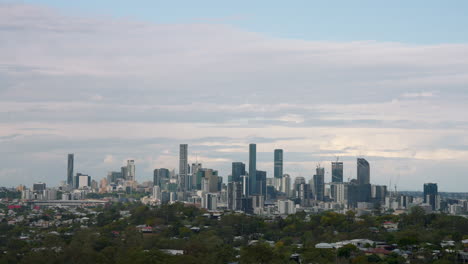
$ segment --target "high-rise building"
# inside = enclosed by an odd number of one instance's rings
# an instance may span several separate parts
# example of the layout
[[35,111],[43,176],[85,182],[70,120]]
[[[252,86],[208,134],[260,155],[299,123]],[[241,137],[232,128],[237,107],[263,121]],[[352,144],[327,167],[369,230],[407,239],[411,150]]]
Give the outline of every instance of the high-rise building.
[[127,175],[126,180],[129,181],[135,181],[136,170],[135,169],[135,164],[134,160],[127,160]]
[[202,207],[207,209],[210,210],[215,210],[217,209],[217,205],[218,195],[214,193],[207,193],[203,196],[202,203]]
[[154,199],[161,200],[161,191],[160,186],[154,186],[153,189],[152,198]]
[[357,161],[357,183],[360,184],[370,184],[370,166],[368,162],[368,161],[363,158],[358,158]]
[[186,191],[186,185],[188,170],[188,144],[180,144],[179,159],[179,187],[180,191]]
[[250,184],[249,188],[250,194],[256,194],[257,190],[257,185],[256,187],[257,182],[256,173],[256,144],[249,144],[249,176]]
[[347,204],[348,202],[348,183],[335,183],[333,187],[334,187],[335,191],[335,196],[333,197],[335,201],[336,202],[342,204]]
[[299,185],[301,184],[305,184],[306,182],[304,177],[299,177],[301,176],[295,178],[293,187],[296,192],[297,190]]
[[282,179],[281,188],[281,192],[285,193],[286,197],[290,197],[291,195],[291,179],[289,175],[290,174],[284,174]]
[[107,182],[108,184],[113,183],[117,183],[118,179],[122,179],[123,177],[121,172],[109,171],[111,172],[108,172],[107,178]]
[[250,183],[249,176],[245,175],[246,176],[241,176],[242,182],[242,195],[245,197],[249,196],[250,192]]
[[378,202],[384,203],[387,192],[387,186],[383,185],[371,185],[371,196],[373,201]]
[[197,189],[197,174],[200,169],[202,169],[202,164],[197,162],[196,163],[192,163],[192,171],[191,169],[192,176],[192,180],[191,185],[192,183],[192,189]]
[[170,177],[170,172],[168,169],[164,168],[159,168],[161,169],[155,169],[153,175],[153,184],[156,186],[161,186],[163,182],[165,182],[169,181]]
[[74,161],[74,154],[68,154],[68,158],[67,175],[67,184],[71,186],[73,186],[73,179]]
[[294,214],[296,211],[294,201],[288,200],[278,200],[277,203],[279,214],[285,215]]
[[233,162],[232,165],[232,175],[231,173],[232,181],[235,182],[240,182],[241,180],[241,176],[246,175],[245,164],[241,162]]
[[218,192],[219,182],[218,171],[212,169],[202,168],[204,169],[200,169],[197,173],[197,177],[200,178],[196,181],[198,186],[198,181],[200,181],[200,189],[206,192],[214,193]]
[[332,182],[335,183],[339,183],[343,182],[343,162],[338,162],[332,162]]
[[325,173],[324,168],[318,167],[316,169],[316,173],[313,177],[313,188],[315,200],[323,201],[324,199],[325,186],[324,181],[324,175]]
[[437,205],[438,193],[438,188],[437,183],[425,183],[424,186],[424,203],[431,205],[432,209],[432,210],[436,210]]
[[256,194],[264,197],[265,199],[266,197],[266,186],[267,176],[266,171],[263,171],[257,170],[256,173],[257,182],[256,183],[257,189]]
[[121,171],[122,177],[123,179],[127,179],[128,175],[128,170],[127,166],[123,166],[122,168],[121,166]]
[[88,175],[86,175],[78,173],[76,177],[77,177],[77,187],[75,188],[80,188],[90,187],[91,185],[91,177]]
[[39,183],[34,183],[33,186],[33,191],[36,192],[43,192],[46,188],[46,183],[38,182]]
[[161,184],[161,179],[159,171],[159,169],[154,169],[153,176],[153,185],[156,186],[160,186]]
[[283,150],[281,149],[275,149],[274,152],[274,178],[282,178],[283,174]]

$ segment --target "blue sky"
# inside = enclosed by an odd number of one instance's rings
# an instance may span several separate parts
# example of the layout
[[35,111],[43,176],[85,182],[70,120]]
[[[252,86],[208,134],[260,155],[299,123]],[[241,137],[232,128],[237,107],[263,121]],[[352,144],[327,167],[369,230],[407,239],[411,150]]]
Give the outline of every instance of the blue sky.
[[273,172],[273,149],[284,148],[285,173],[310,179],[319,161],[329,173],[331,163],[338,155],[345,164],[345,178],[356,178],[356,157],[365,157],[371,163],[371,182],[377,184],[398,183],[399,190],[421,190],[424,182],[438,182],[440,191],[467,191],[468,181],[468,115],[468,69],[467,1],[293,1],[236,1],[232,5],[225,1],[51,1],[41,0],[16,2],[0,0],[0,158],[0,185],[30,184],[36,180],[55,185],[66,178],[67,153],[75,153],[76,172],[86,173],[99,180],[131,159],[136,161],[138,181],[151,180],[154,168],[178,168],[178,144],[189,143],[189,161],[199,160],[204,167],[218,169],[223,177],[228,177],[233,161],[248,161],[248,143],[257,143],[258,155],[257,169]]
[[25,2],[35,4],[42,4],[53,7],[58,7],[70,14],[90,14],[109,15],[119,17],[129,17],[159,23],[224,23],[238,26],[249,31],[260,32],[277,37],[294,38],[312,40],[344,41],[369,40],[414,43],[466,43],[468,39],[466,32],[468,25],[468,2],[463,0],[443,1],[425,0],[403,1],[399,0],[391,1],[373,0],[351,1],[338,1],[334,0],[322,1],[244,1],[218,1],[214,0],[186,1],[164,1],[142,0],[138,1],[108,0],[93,1],[89,0],[72,1],[52,0],[34,0]]

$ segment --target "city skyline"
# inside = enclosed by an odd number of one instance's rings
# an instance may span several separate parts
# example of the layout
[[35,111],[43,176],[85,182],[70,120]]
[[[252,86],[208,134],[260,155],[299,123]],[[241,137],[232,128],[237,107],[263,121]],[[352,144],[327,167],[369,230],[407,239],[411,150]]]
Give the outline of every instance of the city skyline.
[[138,6],[121,2],[112,5],[107,1],[97,3],[41,0],[37,1],[0,1],[0,32],[4,41],[0,42],[0,185],[12,186],[37,181],[57,183],[63,179],[67,167],[66,154],[75,152],[74,171],[101,178],[110,170],[124,166],[127,160],[136,160],[137,180],[152,179],[154,168],[178,168],[178,145],[182,142],[191,145],[188,163],[199,161],[206,167],[218,169],[221,176],[228,176],[233,161],[242,161],[248,166],[247,144],[257,142],[257,169],[267,171],[268,178],[273,175],[273,149],[284,149],[283,172],[292,175],[310,178],[317,163],[326,163],[326,179],[330,178],[329,162],[339,156],[344,163],[344,179],[356,178],[355,157],[364,157],[371,163],[372,182],[388,185],[390,180],[404,190],[422,190],[421,182],[437,182],[440,190],[459,192],[467,191],[468,151],[467,118],[468,50],[465,34],[467,19],[463,11],[466,3],[458,1],[443,6],[434,1],[378,4],[368,0],[352,7],[344,3],[332,9],[304,1],[297,5],[257,3],[250,7],[245,1],[237,5],[202,2],[214,8],[194,8],[192,3],[180,6],[144,1]]
[[[164,167],[155,168],[149,178],[147,175],[139,176],[140,182],[136,178],[136,167],[135,160],[125,160],[120,177],[131,182],[139,182],[139,183],[160,181],[160,171],[164,169],[164,177],[169,179],[169,176],[172,170],[173,178],[177,180],[177,190],[184,192],[191,191],[190,187],[184,186],[181,182],[188,183],[190,175],[191,184],[196,182],[196,172],[201,169],[205,170],[214,171],[222,178],[225,184],[231,181],[242,182],[241,178],[246,176],[249,181],[249,185],[252,186],[251,178],[249,176],[249,166],[246,168],[244,161],[233,161],[231,164],[231,170],[225,174],[219,174],[218,168],[211,168],[208,166],[203,166],[203,163],[198,162],[198,155],[196,155],[197,162],[191,163],[189,152],[189,144],[179,144],[179,151],[178,162],[179,170],[174,167],[162,168]],[[355,167],[347,169],[356,171],[355,177],[349,177],[345,178],[346,174],[344,172],[342,181],[334,181],[333,173],[336,164],[340,164],[340,171],[344,171],[343,161],[337,161],[321,162],[317,163],[312,175],[291,175],[287,172],[281,175],[279,184],[282,185],[284,175],[293,180],[298,179],[303,179],[312,186],[317,184],[316,176],[321,175],[319,181],[323,188],[323,184],[344,183],[370,184],[378,186],[384,186],[391,191],[395,190],[404,191],[421,191],[425,193],[426,185],[433,183],[424,182],[424,188],[420,189],[405,189],[398,185],[399,177],[389,179],[389,183],[376,182],[372,182],[370,163],[363,157],[355,157]],[[273,149],[272,170],[266,170],[258,169],[256,159],[257,155],[255,142],[248,144],[248,156],[247,165],[255,164],[254,168],[255,174],[255,185],[252,187],[258,190],[258,173],[264,174],[264,185],[267,179],[271,179],[275,188],[282,189],[275,181],[275,174],[277,166],[278,156],[279,151],[281,154],[281,162],[282,164],[283,149]],[[65,180],[61,181],[57,184],[69,184],[70,168],[70,163],[73,172],[73,166],[75,153],[69,153],[67,156],[67,170]],[[83,175],[97,181],[103,179],[107,179],[115,172],[111,169],[107,171],[107,176],[102,177],[85,174],[78,172],[72,177],[77,179]],[[258,195],[258,193],[249,189],[250,195]],[[180,171],[183,164],[187,165],[181,175]],[[30,184],[42,183],[42,181],[34,181]],[[74,187],[78,182],[73,181]],[[18,185],[24,185],[23,183]]]

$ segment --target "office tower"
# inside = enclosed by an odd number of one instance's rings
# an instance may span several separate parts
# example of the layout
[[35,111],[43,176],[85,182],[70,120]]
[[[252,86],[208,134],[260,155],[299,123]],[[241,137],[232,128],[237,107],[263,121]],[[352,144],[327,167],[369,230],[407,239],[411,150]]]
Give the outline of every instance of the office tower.
[[179,187],[180,191],[185,191],[186,189],[187,174],[188,164],[188,144],[180,144],[179,159]]
[[277,193],[278,191],[274,188],[275,187],[271,185],[267,185],[266,188],[266,200],[276,200],[277,198]]
[[127,174],[126,180],[129,181],[135,181],[135,164],[134,160],[127,160],[127,168],[126,172]]
[[296,177],[294,181],[294,183],[293,187],[296,192],[297,190],[299,185],[301,184],[305,184],[306,182],[304,177]]
[[155,169],[153,173],[153,182],[154,186],[161,186],[169,181],[170,177],[170,172],[168,169],[164,168],[159,168],[161,169]]
[[286,197],[290,197],[291,195],[291,179],[289,175],[290,174],[284,174],[282,179],[281,188],[281,192],[285,193]]
[[46,201],[47,200],[57,200],[57,190],[53,189],[46,189],[45,191],[44,189],[43,196]]
[[353,179],[354,180],[351,180],[347,186],[347,197],[348,207],[351,208],[356,208],[359,200],[359,185],[357,184],[357,180]]
[[128,171],[127,166],[123,166],[122,168],[121,166],[121,171],[122,177],[123,179],[127,179],[128,175]]
[[207,209],[210,210],[217,210],[217,205],[218,195],[213,193],[207,193],[203,196],[202,203],[202,207]]
[[118,180],[123,178],[122,173],[120,172],[110,171],[109,173],[108,171],[107,178],[107,182],[108,184],[113,183],[117,183]]
[[385,199],[387,191],[387,186],[383,185],[371,185],[371,196],[373,201],[378,202],[385,202]]
[[335,197],[333,197],[335,201],[336,202],[342,204],[347,204],[348,202],[348,183],[336,183],[334,184],[335,192]]
[[241,199],[241,209],[244,213],[249,214],[253,214],[252,201],[253,200],[252,197],[244,197],[242,198]]
[[229,182],[228,182],[227,186],[228,202],[228,209],[233,210],[235,210],[235,201],[236,203],[235,194],[235,182],[231,182],[233,181]]
[[76,188],[81,188],[90,187],[91,185],[91,178],[90,176],[79,173],[78,173],[76,177],[77,177],[77,184]]
[[275,149],[274,152],[274,178],[282,178],[283,174],[283,150],[281,149]]
[[161,186],[161,179],[159,171],[159,169],[154,169],[153,176],[153,185],[156,186]]
[[242,176],[246,175],[245,164],[241,162],[233,162],[232,165],[232,175],[231,173],[232,181],[235,182],[240,182],[241,180],[241,176]]
[[431,205],[433,211],[437,209],[438,187],[436,183],[425,183],[424,186],[424,203]]
[[67,184],[71,186],[73,186],[73,179],[74,161],[74,154],[68,154],[68,158],[67,175]]
[[273,185],[277,191],[281,191],[281,187],[283,172],[283,150],[281,149],[275,149],[274,152],[274,170]]
[[197,189],[197,174],[200,169],[202,169],[202,164],[197,162],[196,163],[192,163],[192,171],[191,169],[192,176],[192,180],[191,184],[193,189]]
[[310,184],[301,183],[297,185],[296,197],[300,200],[301,207],[302,206],[309,206],[310,204],[311,192],[310,194],[311,187],[310,189]]
[[161,191],[160,186],[154,186],[153,189],[152,198],[154,199],[161,200]]
[[160,180],[166,179],[169,180],[170,178],[170,171],[168,169],[164,168],[160,168],[159,171]]
[[202,186],[204,173],[203,169],[200,169],[196,172],[198,173],[194,176],[196,184],[195,189],[198,190],[202,190]]
[[265,197],[262,195],[253,195],[252,197],[251,195],[252,201],[252,207],[254,210],[254,212],[257,212],[262,210],[264,206],[265,201]]
[[324,199],[325,186],[324,181],[324,177],[325,171],[324,173],[324,168],[318,167],[316,169],[316,173],[313,177],[313,188],[315,199],[316,200],[323,201]]
[[255,193],[266,198],[266,180],[267,178],[266,171],[261,171],[257,170],[256,173],[256,178],[257,180],[256,185],[257,189]]
[[256,194],[257,189],[256,182],[257,184],[256,173],[256,144],[249,144],[249,176],[250,184],[249,188],[250,194]]
[[197,185],[200,185],[199,191],[200,190],[202,190],[206,192],[210,192],[213,193],[218,192],[219,182],[218,171],[211,169],[204,168],[197,171]]
[[357,183],[360,184],[370,184],[370,167],[368,161],[362,158],[358,158],[357,161]]
[[242,182],[229,182],[227,186],[228,196],[228,209],[236,211],[241,209],[242,188]]
[[33,186],[33,191],[36,192],[43,192],[46,188],[46,183],[38,182],[39,183],[34,183]]
[[241,176],[242,182],[242,195],[245,197],[249,196],[250,192],[250,183],[249,176],[243,175],[245,176]]
[[279,214],[284,215],[294,214],[296,211],[294,201],[288,200],[278,200],[277,203]]
[[343,162],[338,162],[332,162],[332,182],[335,183],[339,183],[343,182]]

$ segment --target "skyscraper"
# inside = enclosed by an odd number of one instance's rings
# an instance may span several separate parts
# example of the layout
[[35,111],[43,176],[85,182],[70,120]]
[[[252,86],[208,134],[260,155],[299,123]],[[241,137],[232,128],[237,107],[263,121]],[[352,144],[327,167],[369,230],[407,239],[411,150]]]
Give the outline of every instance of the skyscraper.
[[368,162],[368,161],[363,158],[358,158],[357,161],[357,183],[360,184],[370,184],[370,166]]
[[250,184],[249,188],[250,194],[256,194],[257,192],[257,186],[256,163],[256,144],[249,144],[249,176]]
[[197,174],[200,169],[202,169],[202,164],[197,162],[196,163],[192,163],[192,168],[191,172],[192,176],[192,180],[191,185],[192,185],[192,189],[197,189]]
[[289,174],[284,174],[282,179],[281,188],[281,192],[285,193],[287,198],[291,196],[290,191],[291,193],[291,180]]
[[274,178],[282,178],[283,174],[283,150],[281,149],[275,149],[274,152]]
[[432,208],[432,210],[435,210],[437,206],[438,191],[438,187],[436,183],[425,183],[424,186],[424,203],[430,204]]
[[325,189],[324,180],[324,168],[318,167],[316,169],[316,173],[313,177],[313,188],[314,192],[315,200],[323,201],[324,199],[324,193]]
[[258,170],[256,172],[256,176],[257,180],[256,185],[257,187],[256,194],[263,196],[266,198],[266,182],[267,176],[266,171],[262,171]]
[[188,144],[180,144],[179,161],[179,187],[180,191],[185,191],[186,189],[186,185],[188,166]]
[[74,154],[68,154],[68,158],[67,175],[67,183],[69,186],[73,186],[73,179],[74,161]]
[[241,180],[241,176],[246,175],[245,166],[245,164],[241,162],[233,162],[232,165],[232,181],[235,182],[240,182]]
[[127,166],[123,166],[122,168],[121,166],[121,170],[122,178],[126,180],[128,176],[128,170]]
[[332,162],[332,182],[335,183],[339,183],[343,182],[343,162],[338,162]]
[[127,171],[126,180],[129,181],[135,181],[135,164],[134,160],[127,160]]
[[154,186],[161,186],[161,180],[160,169],[155,169],[153,175],[153,182]]

